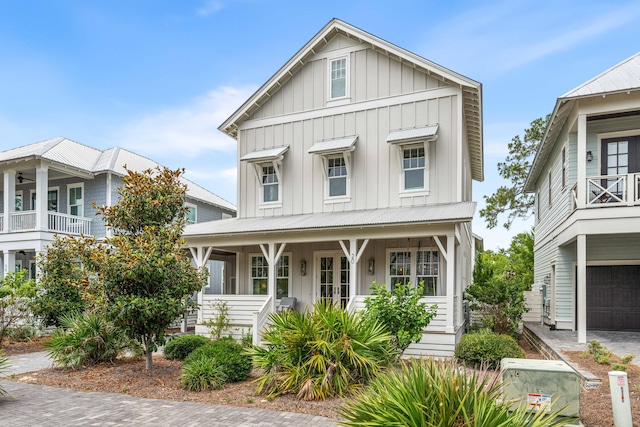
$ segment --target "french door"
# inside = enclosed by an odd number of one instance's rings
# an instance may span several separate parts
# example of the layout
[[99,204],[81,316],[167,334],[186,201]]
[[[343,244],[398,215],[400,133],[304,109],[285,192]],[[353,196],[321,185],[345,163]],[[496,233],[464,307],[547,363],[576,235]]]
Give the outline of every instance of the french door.
[[328,254],[324,253],[316,256],[316,269],[317,299],[327,299],[340,306],[346,309],[349,299],[349,292],[350,268],[348,260],[343,254],[337,253]]

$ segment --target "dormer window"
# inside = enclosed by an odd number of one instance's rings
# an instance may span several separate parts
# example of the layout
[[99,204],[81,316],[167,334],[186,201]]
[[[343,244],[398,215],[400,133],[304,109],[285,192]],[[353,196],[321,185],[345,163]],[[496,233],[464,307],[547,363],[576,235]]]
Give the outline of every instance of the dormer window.
[[330,79],[329,86],[329,96],[330,100],[347,97],[348,95],[348,81],[347,77],[348,73],[348,57],[341,57],[329,61],[329,75]]
[[280,204],[282,201],[281,192],[282,174],[282,161],[284,157],[284,153],[288,150],[288,146],[279,147],[256,151],[247,154],[241,157],[240,160],[249,163],[253,166],[256,178],[261,187],[260,196],[260,204],[272,206]]
[[428,156],[429,148],[429,143],[437,139],[438,124],[430,126],[392,131],[387,137],[386,142],[396,147],[398,155],[400,167],[400,194],[414,195],[417,192],[425,193],[429,191],[429,160]]
[[358,136],[351,136],[317,142],[308,150],[308,153],[320,155],[323,163],[323,172],[325,180],[325,201],[330,203],[333,202],[343,201],[349,197],[350,190],[351,164],[351,153],[355,150],[355,146]]

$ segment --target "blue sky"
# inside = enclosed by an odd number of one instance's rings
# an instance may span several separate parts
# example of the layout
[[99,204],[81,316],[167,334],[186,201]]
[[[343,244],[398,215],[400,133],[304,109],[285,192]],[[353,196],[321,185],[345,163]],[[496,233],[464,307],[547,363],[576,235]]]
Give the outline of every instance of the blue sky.
[[[229,201],[236,202],[235,141],[217,131],[217,126],[334,16],[483,84],[484,104],[485,182],[474,184],[474,199],[483,207],[483,194],[490,194],[501,183],[495,165],[505,157],[508,142],[536,118],[551,112],[557,97],[640,50],[640,2],[634,0],[605,2],[585,0],[487,1],[264,1],[260,0],[8,1],[0,2],[0,151],[61,135],[98,148],[119,146],[138,152],[172,168],[186,167],[188,177]],[[510,232],[500,228],[487,231],[481,219],[476,218],[473,231],[485,238],[485,248],[507,247],[512,234],[530,228],[532,222],[516,223]]]

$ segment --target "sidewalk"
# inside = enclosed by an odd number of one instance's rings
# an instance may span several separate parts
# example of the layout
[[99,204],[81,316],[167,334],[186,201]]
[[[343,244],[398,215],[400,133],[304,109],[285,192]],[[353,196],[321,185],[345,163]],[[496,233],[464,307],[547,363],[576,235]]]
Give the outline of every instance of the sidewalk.
[[[303,426],[308,427],[327,427],[336,426],[335,422],[327,418],[312,415],[219,405],[209,405],[200,403],[138,398],[123,394],[87,392],[80,392],[67,389],[9,381],[0,379],[2,386],[9,394],[0,398],[0,426],[25,427],[110,426],[152,426],[156,427],[173,426],[187,427],[191,426],[238,427],[260,426],[279,427]],[[49,368],[52,364],[45,351],[9,357],[13,366],[4,376]]]

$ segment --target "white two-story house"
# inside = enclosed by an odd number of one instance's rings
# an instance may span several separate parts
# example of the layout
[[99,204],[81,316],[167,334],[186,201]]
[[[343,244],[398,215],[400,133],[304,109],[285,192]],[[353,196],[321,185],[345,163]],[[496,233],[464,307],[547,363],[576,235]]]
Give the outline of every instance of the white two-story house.
[[[109,232],[93,207],[93,201],[99,206],[116,204],[119,196],[118,190],[126,173],[124,164],[131,170],[140,171],[159,166],[156,162],[121,148],[111,148],[103,151],[65,138],[60,137],[0,152],[0,175],[2,179],[0,207],[0,255],[3,259],[3,274],[20,269],[28,269],[30,277],[36,277],[36,255],[45,251],[56,235],[92,235],[102,239]],[[185,204],[190,207],[188,222],[193,223],[220,219],[235,216],[235,206],[221,198],[190,181],[183,179],[188,188]]]
[[640,331],[640,180],[640,52],[558,98],[549,123],[526,182],[524,190],[536,194],[535,245],[535,282],[547,286],[544,322],[559,329],[577,330],[579,343],[587,342],[587,330]]
[[[324,297],[347,308],[362,309],[373,281],[391,287],[399,282],[424,283],[424,301],[438,305],[438,315],[426,329],[423,342],[408,349],[406,353],[450,356],[463,330],[463,290],[470,280],[474,246],[471,224],[476,205],[472,200],[472,180],[483,180],[482,85],[344,22],[336,19],[330,21],[218,128],[238,142],[238,218],[188,226],[184,235],[198,265],[212,259],[225,264],[221,283],[203,293],[199,322],[212,317],[211,300],[227,300],[234,332],[251,327],[256,343],[270,311],[277,310],[283,298],[296,298],[296,309],[302,310]],[[195,332],[207,333],[206,327],[198,325]]]

